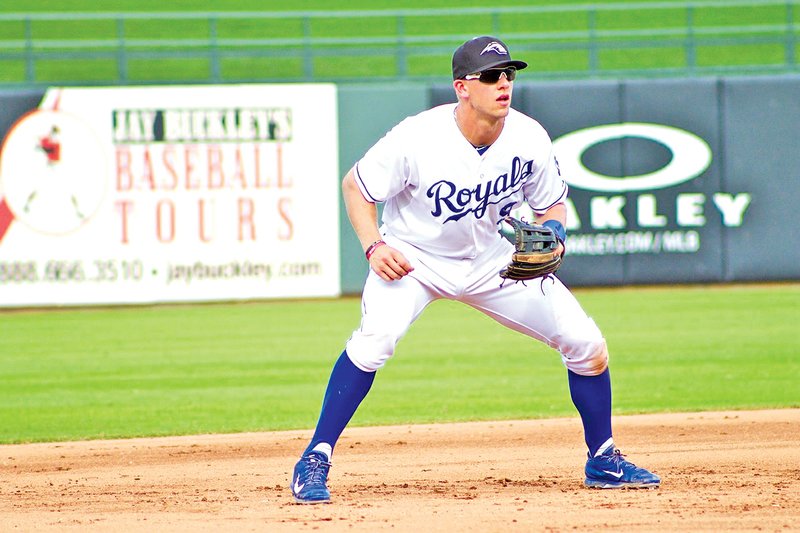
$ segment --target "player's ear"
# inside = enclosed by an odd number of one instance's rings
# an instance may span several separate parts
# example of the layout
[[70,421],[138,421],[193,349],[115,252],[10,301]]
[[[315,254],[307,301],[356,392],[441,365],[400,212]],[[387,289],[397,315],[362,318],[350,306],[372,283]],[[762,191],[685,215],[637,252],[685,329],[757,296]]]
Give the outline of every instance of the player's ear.
[[467,97],[469,93],[465,81],[466,80],[458,79],[453,81],[453,86],[456,94],[458,98],[462,98]]

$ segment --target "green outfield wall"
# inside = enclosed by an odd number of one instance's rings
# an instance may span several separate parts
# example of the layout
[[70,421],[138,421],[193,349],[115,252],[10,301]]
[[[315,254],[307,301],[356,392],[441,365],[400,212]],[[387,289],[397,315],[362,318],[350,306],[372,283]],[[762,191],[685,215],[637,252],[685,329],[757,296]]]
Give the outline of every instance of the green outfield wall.
[[[570,185],[567,258],[560,274],[569,286],[800,280],[800,238],[792,228],[800,196],[800,75],[779,76],[527,83],[521,79],[515,86],[514,107],[538,119],[551,135],[563,174]],[[339,190],[338,181],[376,140],[404,117],[455,99],[450,84],[408,83],[396,84],[344,84],[336,86],[339,173],[335,189],[326,185],[328,191]],[[337,220],[321,220],[314,210],[315,199],[309,197],[307,206],[293,205],[292,224],[339,224],[341,294],[359,293],[368,267],[350,226],[340,197]],[[41,89],[0,91],[0,134],[5,140],[14,122],[37,106],[45,94]],[[0,209],[0,226],[9,224],[8,214]],[[314,154],[308,154],[309,165],[314,163]]]
[[[570,285],[609,285],[786,280],[800,279],[800,236],[785,229],[795,220],[800,190],[800,76],[742,77],[695,79],[517,83],[513,106],[539,120],[552,136],[565,178],[571,182],[568,257],[559,274]],[[399,93],[405,94],[404,112],[455,101],[450,84],[394,91],[374,106],[358,106],[363,95],[344,86],[340,93],[340,136],[343,172],[352,161],[345,152],[361,153],[398,120],[386,110]],[[366,267],[342,213],[342,287],[344,292],[359,292]],[[374,133],[354,132],[343,109],[349,109],[358,117],[368,115]],[[776,251],[765,260],[754,259],[751,251],[760,248]],[[420,104],[420,97],[427,91],[427,104]],[[576,183],[575,174],[584,176]]]

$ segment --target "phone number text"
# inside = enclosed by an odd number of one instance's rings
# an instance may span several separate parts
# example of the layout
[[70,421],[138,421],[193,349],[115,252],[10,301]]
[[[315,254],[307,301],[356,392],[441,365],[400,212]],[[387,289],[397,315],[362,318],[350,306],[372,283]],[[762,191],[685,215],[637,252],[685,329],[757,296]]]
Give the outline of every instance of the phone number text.
[[140,281],[144,276],[144,269],[143,262],[137,259],[129,260],[109,259],[111,260],[95,260],[88,262],[80,260],[51,260],[41,263],[34,261],[22,261],[0,262],[0,284],[11,283],[68,282],[97,282]]

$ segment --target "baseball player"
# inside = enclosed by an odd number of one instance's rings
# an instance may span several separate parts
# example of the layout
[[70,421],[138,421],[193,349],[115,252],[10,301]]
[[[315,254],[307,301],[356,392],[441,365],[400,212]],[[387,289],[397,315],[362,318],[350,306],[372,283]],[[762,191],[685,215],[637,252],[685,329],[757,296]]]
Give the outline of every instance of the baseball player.
[[[600,331],[567,288],[553,275],[533,283],[503,283],[498,273],[508,262],[514,247],[498,233],[500,221],[525,201],[536,215],[536,222],[552,229],[558,238],[558,252],[564,253],[567,185],[561,177],[549,136],[539,123],[510,107],[516,74],[528,64],[512,59],[505,44],[499,38],[484,36],[467,41],[455,51],[452,60],[453,86],[459,103],[439,106],[403,120],[374,145],[345,176],[342,187],[348,217],[371,265],[362,295],[362,319],[333,368],[314,435],[294,469],[290,488],[298,503],[330,502],[327,478],[337,440],[371,387],[376,373],[394,353],[395,346],[429,303],[440,298],[456,299],[484,313],[505,326],[545,343],[559,352],[567,369],[571,398],[582,419],[588,452],[585,468],[585,486],[598,488],[659,487],[660,477],[627,461],[613,443],[611,423],[611,393],[606,342]],[[376,203],[384,203],[382,226],[377,223]]]

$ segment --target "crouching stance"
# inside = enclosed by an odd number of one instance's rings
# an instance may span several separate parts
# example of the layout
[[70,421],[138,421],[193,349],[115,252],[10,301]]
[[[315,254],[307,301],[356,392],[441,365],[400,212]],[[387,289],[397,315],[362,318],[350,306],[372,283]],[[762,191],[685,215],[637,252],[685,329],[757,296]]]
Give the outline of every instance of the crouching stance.
[[[499,225],[515,209],[526,203],[536,216],[536,222],[558,238],[552,245],[559,256],[564,257],[567,185],[561,176],[549,136],[537,121],[510,108],[514,78],[528,64],[511,58],[504,42],[488,35],[467,41],[453,53],[453,86],[459,103],[439,106],[403,120],[374,145],[343,178],[343,194],[349,218],[371,268],[362,293],[362,319],[333,368],[314,435],[294,469],[290,487],[298,503],[330,502],[327,479],[336,442],[372,385],[376,373],[393,354],[398,342],[429,303],[442,298],[460,301],[484,313],[505,326],[544,343],[560,353],[567,370],[570,393],[583,424],[588,453],[585,469],[585,486],[597,488],[650,488],[659,486],[661,478],[626,460],[613,443],[611,423],[611,390],[606,342],[598,328],[561,281],[552,273],[529,284],[509,281],[506,267],[516,248],[499,234]],[[376,203],[384,203],[382,225],[378,227]]]

